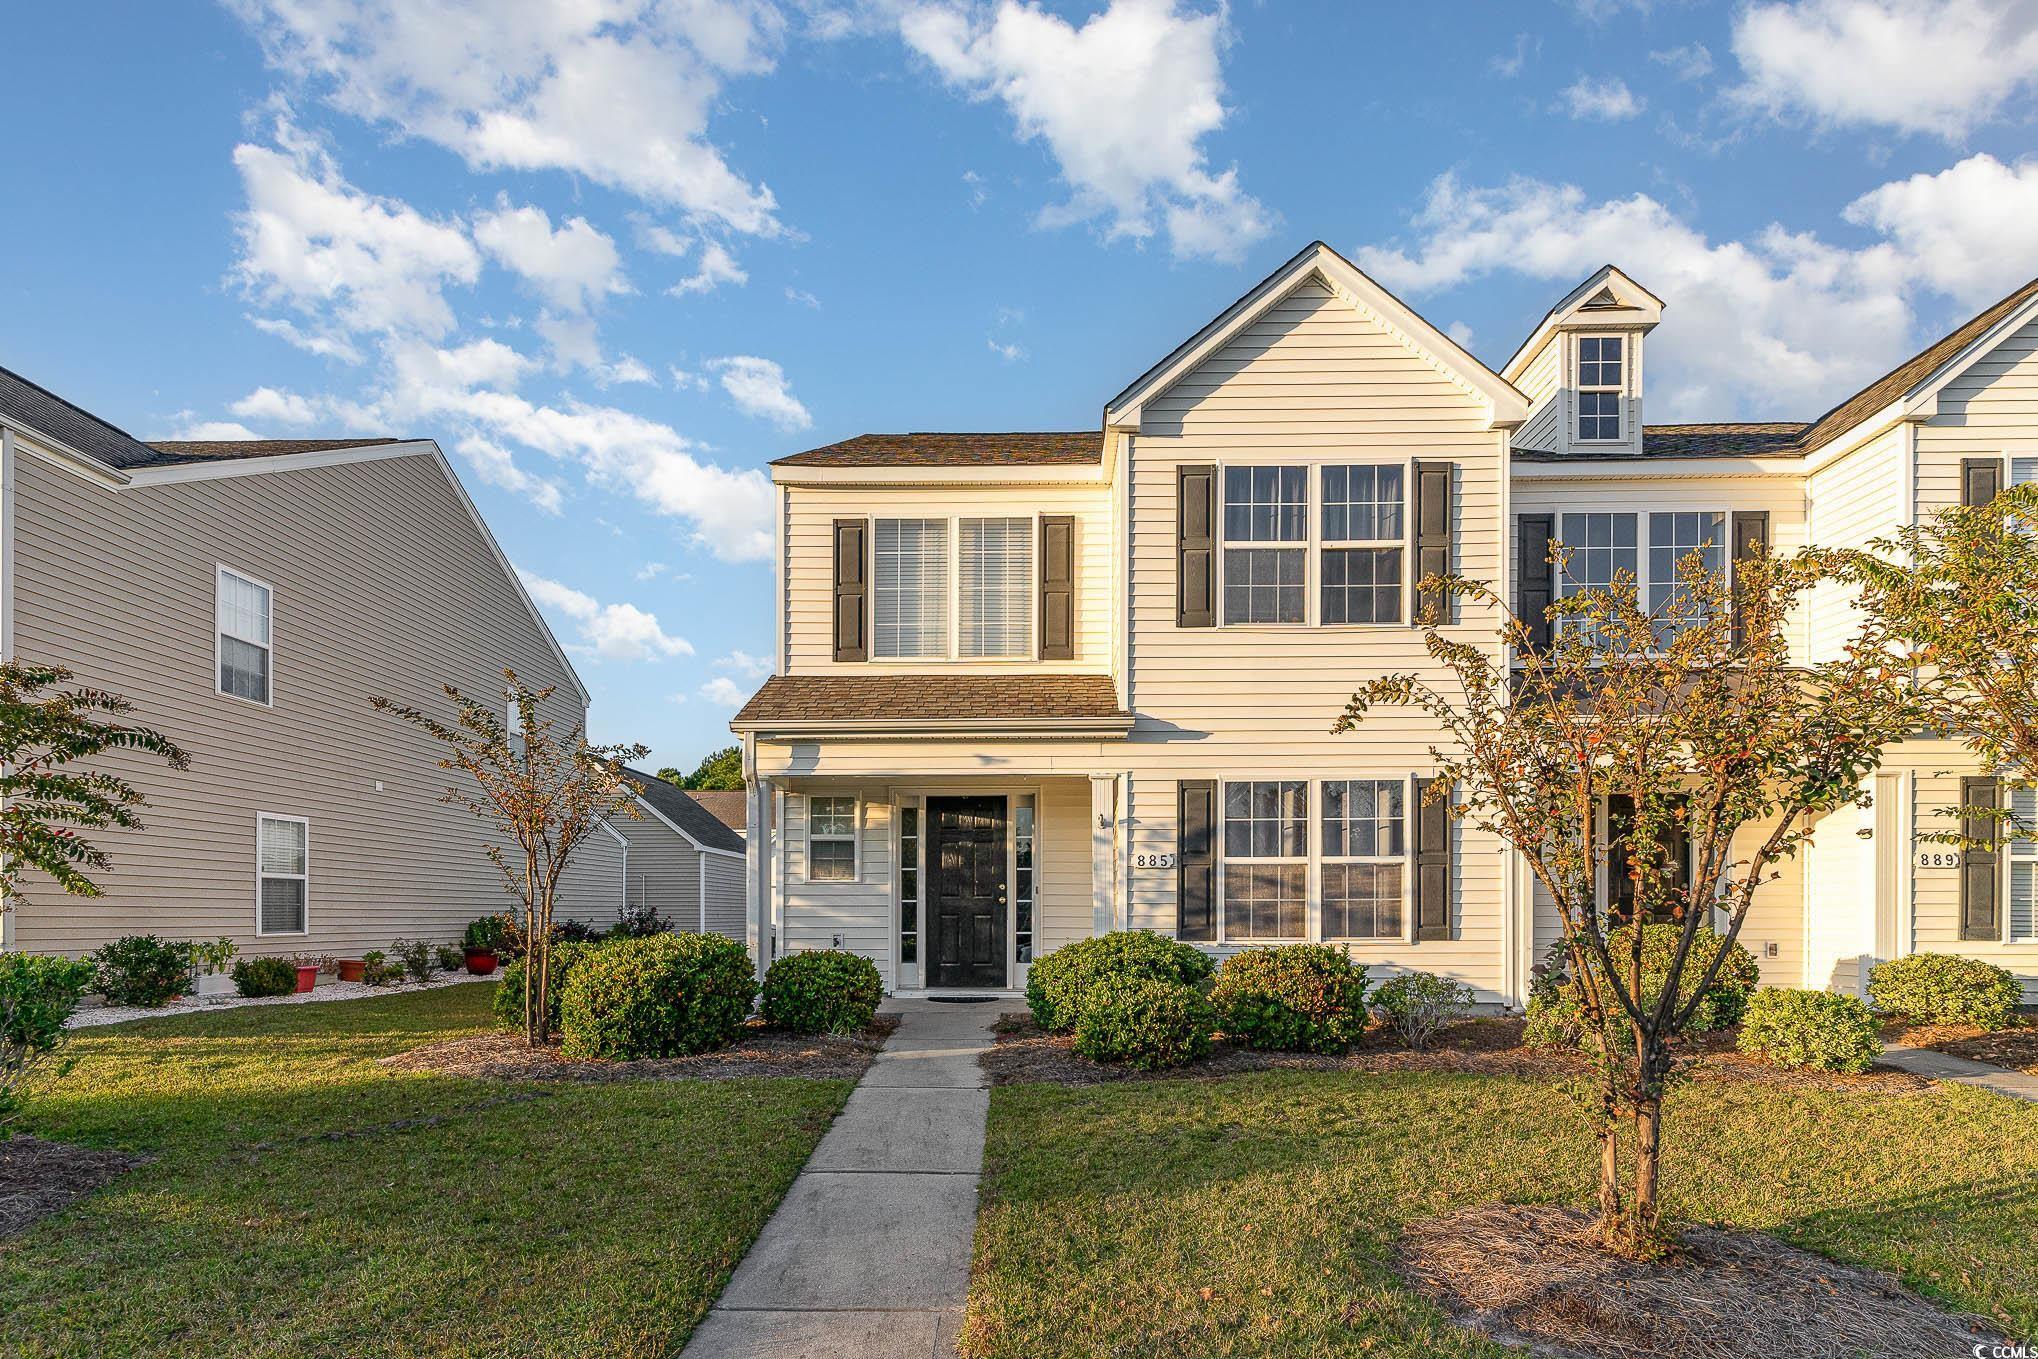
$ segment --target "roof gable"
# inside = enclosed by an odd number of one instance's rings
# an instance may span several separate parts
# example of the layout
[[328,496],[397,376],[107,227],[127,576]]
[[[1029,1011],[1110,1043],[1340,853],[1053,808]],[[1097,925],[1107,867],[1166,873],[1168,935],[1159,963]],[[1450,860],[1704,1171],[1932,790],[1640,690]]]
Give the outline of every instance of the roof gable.
[[639,770],[626,767],[622,771],[641,803],[697,847],[729,853],[742,853],[745,849],[744,837],[695,801],[691,794],[664,780]]
[[1518,378],[1557,330],[1585,325],[1651,328],[1660,322],[1665,303],[1613,264],[1605,264],[1571,290],[1550,309],[1500,370],[1510,382]]

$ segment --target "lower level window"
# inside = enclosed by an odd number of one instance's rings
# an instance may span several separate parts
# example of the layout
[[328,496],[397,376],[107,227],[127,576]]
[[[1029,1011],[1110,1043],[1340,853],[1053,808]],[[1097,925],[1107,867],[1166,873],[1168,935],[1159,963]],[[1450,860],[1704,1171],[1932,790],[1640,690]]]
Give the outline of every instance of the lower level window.
[[[2011,838],[2007,844],[2010,876],[2007,919],[2007,941],[2015,943],[2038,943],[2038,842],[2025,838]],[[2011,788],[2010,795],[2012,825],[2019,837],[2030,834],[2038,825],[2038,789],[2024,786]]]
[[905,806],[900,809],[900,868],[899,872],[900,916],[899,958],[903,962],[917,962],[918,923],[920,899],[920,839],[921,811],[918,806]]
[[303,934],[308,929],[308,820],[264,815],[258,817],[258,935]]
[[1321,936],[1326,939],[1399,938],[1403,933],[1405,786],[1401,780],[1325,780],[1322,786]]
[[857,799],[852,796],[814,796],[809,798],[808,856],[808,881],[852,881],[856,879]]
[[1302,939],[1307,935],[1307,785],[1304,781],[1265,780],[1226,782],[1224,794],[1224,934],[1228,940]]

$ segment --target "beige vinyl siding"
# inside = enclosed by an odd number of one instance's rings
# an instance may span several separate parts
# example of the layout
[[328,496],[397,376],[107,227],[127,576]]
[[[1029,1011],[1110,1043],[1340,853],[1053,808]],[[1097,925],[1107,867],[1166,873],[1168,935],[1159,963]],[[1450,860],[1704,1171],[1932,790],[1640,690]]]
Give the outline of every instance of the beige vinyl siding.
[[2038,456],[2038,321],[2032,321],[2005,339],[1939,392],[1936,414],[1916,427],[1916,490],[1918,514],[1923,518],[1960,501],[1959,467],[1962,458],[1986,456]]
[[[626,871],[633,866],[629,844],[606,831],[596,831],[577,846],[562,878],[554,915],[606,929],[618,920],[625,897]],[[506,896],[504,905],[514,905]]]
[[[448,781],[429,739],[368,706],[376,695],[444,713],[443,681],[481,695],[500,694],[504,664],[537,686],[560,686],[559,717],[579,720],[574,685],[433,455],[112,491],[22,452],[15,459],[15,654],[71,666],[82,683],[121,692],[136,704],[135,719],[162,729],[191,754],[188,773],[122,754],[105,762],[146,792],[145,829],[95,836],[112,857],[98,900],[69,899],[45,881],[29,881],[14,940],[21,949],[78,953],[123,933],[234,938],[244,951],[357,954],[404,936],[453,939],[468,920],[508,904],[475,818],[438,800]],[[215,570],[222,563],[273,588],[272,707],[215,694]],[[255,836],[258,811],[310,820],[309,934],[255,938]]]
[[[1809,475],[1806,482],[1811,541],[1828,548],[1863,547],[1872,539],[1891,535],[1904,520],[1907,510],[1902,471],[1906,432],[1899,426]],[[1829,582],[1818,587],[1808,601],[1808,649],[1811,659],[1836,657],[1859,626],[1853,592]]]
[[894,810],[883,787],[843,785],[821,789],[826,795],[856,794],[860,804],[860,855],[858,875],[854,881],[809,881],[807,871],[808,797],[802,793],[788,794],[781,849],[784,878],[785,905],[779,947],[779,953],[838,947],[867,956],[889,977],[895,962],[896,942],[891,928],[894,896]]
[[1513,442],[1517,447],[1553,452],[1558,450],[1563,440],[1565,404],[1562,399],[1559,358],[1563,349],[1562,335],[1554,334],[1528,363],[1515,385],[1531,403],[1531,414],[1515,434]]
[[[1109,487],[1102,485],[987,485],[964,487],[788,487],[786,621],[787,673],[876,673],[888,670],[937,668],[944,673],[1097,672],[1110,669],[1112,658],[1112,543]],[[1069,661],[1042,662],[934,660],[887,661],[876,659],[838,666],[833,659],[832,605],[832,524],[837,518],[1033,517],[1037,515],[1071,515],[1076,518],[1075,657]],[[953,531],[949,543],[950,571],[954,573],[957,547]],[[1037,604],[1033,628],[1035,654],[1039,646]],[[1036,580],[1039,566],[1037,532],[1034,547]]]
[[[1955,954],[1981,959],[2011,971],[2023,984],[2026,1002],[2038,1002],[2038,944],[1965,940],[1960,937],[1960,869],[1917,867],[1915,853],[1911,854],[1911,951]],[[1960,778],[1978,773],[1974,760],[1963,750],[1949,742],[1916,742],[1900,747],[1892,766],[1914,768],[1913,820],[1917,837],[1948,831],[1956,826]],[[2001,900],[2007,911],[2008,880],[2006,867]],[[1918,840],[1912,848],[1948,848]]]

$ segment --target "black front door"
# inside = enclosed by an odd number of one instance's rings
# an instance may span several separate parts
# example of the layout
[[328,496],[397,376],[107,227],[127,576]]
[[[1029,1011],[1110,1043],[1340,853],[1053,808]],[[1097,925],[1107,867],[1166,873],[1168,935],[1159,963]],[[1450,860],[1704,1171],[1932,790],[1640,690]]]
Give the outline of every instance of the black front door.
[[1007,852],[1005,797],[956,797],[928,799],[929,844],[928,855],[933,933],[930,985],[1001,989],[1006,986]]

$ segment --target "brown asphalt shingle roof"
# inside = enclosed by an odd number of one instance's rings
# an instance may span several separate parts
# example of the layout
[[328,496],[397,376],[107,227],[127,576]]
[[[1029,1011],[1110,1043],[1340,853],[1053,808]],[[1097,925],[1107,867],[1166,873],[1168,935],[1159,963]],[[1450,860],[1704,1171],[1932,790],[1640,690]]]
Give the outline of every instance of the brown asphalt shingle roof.
[[774,466],[834,466],[838,467],[931,466],[987,467],[1098,464],[1102,459],[1102,436],[1099,430],[1052,432],[935,432],[892,434],[864,434],[837,443],[776,459]]
[[173,463],[208,460],[269,457],[387,445],[400,441],[389,437],[361,438],[180,441],[156,441],[148,445]]
[[956,720],[1130,718],[1119,706],[1111,678],[1102,675],[922,675],[772,676],[735,716],[734,726],[807,721],[952,721]]
[[690,790],[688,794],[692,800],[735,832],[742,833],[747,823],[747,794],[741,790]]

